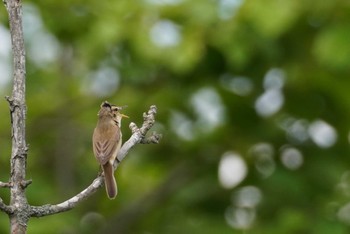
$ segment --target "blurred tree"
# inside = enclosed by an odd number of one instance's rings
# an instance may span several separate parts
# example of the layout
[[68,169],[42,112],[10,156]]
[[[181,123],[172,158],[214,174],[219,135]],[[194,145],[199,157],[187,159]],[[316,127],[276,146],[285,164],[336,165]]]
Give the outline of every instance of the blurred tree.
[[[240,0],[195,1],[173,0],[153,0],[100,2],[92,1],[24,1],[24,27],[28,53],[28,120],[28,141],[30,145],[28,172],[34,181],[27,193],[33,203],[51,202],[73,194],[86,186],[96,174],[97,166],[92,156],[91,137],[95,122],[96,108],[102,100],[129,106],[127,113],[135,123],[143,122],[137,114],[151,104],[157,104],[159,111],[157,130],[165,134],[161,145],[133,149],[116,174],[120,190],[116,201],[107,201],[102,191],[89,202],[66,214],[31,221],[28,233],[45,233],[48,227],[56,233],[114,233],[142,233],[240,233],[244,231],[251,233],[348,233],[350,222],[349,136],[350,98],[348,88],[350,84],[349,34],[350,22],[349,5],[346,1]],[[9,37],[4,9],[0,9],[0,41],[0,90],[5,96],[8,92]],[[5,101],[0,103],[0,178],[8,178],[8,156],[10,152],[9,118]],[[123,134],[126,140],[130,134],[124,123]],[[0,232],[7,232],[7,225],[0,225]],[[69,128],[69,135],[62,131],[62,127]],[[7,223],[7,219],[0,217],[0,222]],[[6,194],[0,190],[0,195],[6,199]]]

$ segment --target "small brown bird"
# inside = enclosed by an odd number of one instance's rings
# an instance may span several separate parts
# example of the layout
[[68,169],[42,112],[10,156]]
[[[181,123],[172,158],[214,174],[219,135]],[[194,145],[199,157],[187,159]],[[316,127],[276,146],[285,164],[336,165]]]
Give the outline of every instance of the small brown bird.
[[128,116],[124,115],[119,112],[122,108],[112,105],[106,101],[101,104],[101,107],[98,113],[98,122],[93,134],[93,150],[95,156],[102,168],[104,173],[105,182],[106,190],[107,194],[110,199],[114,199],[117,194],[117,186],[116,181],[114,177],[114,171],[113,164],[119,151],[121,147],[122,141],[122,134],[120,129],[121,125],[121,119]]

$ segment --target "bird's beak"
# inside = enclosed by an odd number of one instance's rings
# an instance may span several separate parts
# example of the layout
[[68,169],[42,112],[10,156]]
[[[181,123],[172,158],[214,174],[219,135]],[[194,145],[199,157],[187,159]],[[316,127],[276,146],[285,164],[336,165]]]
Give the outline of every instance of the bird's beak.
[[120,114],[120,116],[125,118],[129,118],[129,116],[122,114]]

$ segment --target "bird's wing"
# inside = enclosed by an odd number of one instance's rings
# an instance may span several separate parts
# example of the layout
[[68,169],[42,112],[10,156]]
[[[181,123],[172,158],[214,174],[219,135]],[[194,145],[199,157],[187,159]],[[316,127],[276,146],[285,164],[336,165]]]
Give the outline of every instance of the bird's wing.
[[103,133],[102,135],[95,127],[93,139],[95,139],[93,142],[93,150],[96,158],[99,162],[102,165],[106,164],[111,158],[116,156],[116,155],[120,140],[121,140],[119,127],[115,125]]

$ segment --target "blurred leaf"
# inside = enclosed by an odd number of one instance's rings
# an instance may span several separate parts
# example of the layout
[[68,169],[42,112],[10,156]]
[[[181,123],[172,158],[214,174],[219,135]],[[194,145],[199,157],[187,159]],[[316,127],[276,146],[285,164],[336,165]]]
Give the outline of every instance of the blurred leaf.
[[348,24],[340,24],[338,25],[334,25],[327,28],[320,32],[315,41],[314,48],[314,53],[317,60],[323,65],[332,69],[347,70],[350,66],[350,47],[347,42],[347,40],[350,36],[349,28]]

